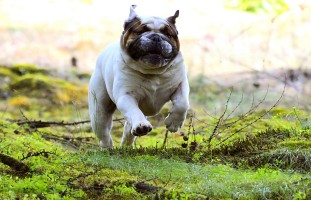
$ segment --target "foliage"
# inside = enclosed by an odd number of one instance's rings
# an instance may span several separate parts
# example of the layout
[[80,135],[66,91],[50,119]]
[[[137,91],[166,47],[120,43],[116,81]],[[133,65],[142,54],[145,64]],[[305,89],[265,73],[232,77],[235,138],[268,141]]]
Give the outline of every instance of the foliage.
[[[263,101],[255,102],[248,108],[252,111],[234,113],[243,102],[233,94],[221,96],[223,102],[218,101],[217,96],[229,90],[214,86],[198,87],[205,82],[201,77],[193,81],[194,101],[201,106],[206,103],[206,99],[223,105],[218,112],[211,114],[197,106],[190,112],[183,128],[177,133],[167,133],[163,123],[168,111],[167,107],[158,115],[150,119],[155,129],[147,136],[138,138],[134,149],[122,148],[103,150],[98,147],[97,140],[92,132],[89,124],[77,124],[70,126],[62,126],[62,121],[75,121],[88,118],[87,107],[87,80],[79,77],[79,73],[71,73],[69,80],[62,79],[55,72],[35,70],[32,66],[25,69],[22,73],[14,71],[11,67],[0,67],[0,80],[7,80],[6,84],[0,86],[0,93],[9,92],[9,95],[0,99],[0,116],[0,199],[7,199],[311,199],[311,162],[310,141],[311,137],[310,114],[301,110],[277,107],[257,109]],[[112,135],[115,142],[120,142],[122,136],[123,122],[121,114],[117,112]],[[21,119],[26,122],[33,120],[60,121],[49,127],[37,127],[26,123],[18,125],[13,119]],[[16,162],[28,166],[27,170],[18,169],[8,162],[1,162],[5,156]],[[231,105],[232,98],[237,103]],[[70,95],[72,91],[79,94]],[[167,142],[163,144],[164,138]]]
[[245,0],[229,0],[225,3],[228,8],[232,8],[240,10],[258,14],[276,14],[278,15],[283,13],[284,12],[288,11],[288,6],[284,0],[251,0],[253,1]]

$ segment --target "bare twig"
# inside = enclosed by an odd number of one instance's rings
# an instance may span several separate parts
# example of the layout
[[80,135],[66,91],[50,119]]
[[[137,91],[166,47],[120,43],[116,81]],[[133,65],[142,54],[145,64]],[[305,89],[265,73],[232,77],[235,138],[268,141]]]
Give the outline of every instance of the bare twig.
[[191,127],[193,127],[193,117],[195,116],[191,115],[190,118],[190,119],[188,130],[187,135],[188,139],[191,133]]
[[239,102],[238,103],[233,109],[227,116],[224,120],[224,121],[228,120],[231,116],[237,109],[242,103],[243,101],[243,93],[242,96]]
[[303,124],[301,120],[298,115],[297,110],[296,112],[296,108],[294,108],[294,112],[295,116],[299,122],[301,127],[302,125],[303,127]]
[[165,135],[162,146],[162,149],[165,149],[167,141],[168,136],[168,132],[170,132],[166,129]]
[[215,136],[217,133],[219,128],[223,121],[223,119],[227,111],[229,102],[232,94],[232,90],[231,90],[228,98],[226,104],[225,108],[222,114],[218,119],[211,135],[208,140],[207,139],[209,146],[211,142],[211,141]]
[[[240,121],[244,120],[244,119],[255,111],[265,100],[267,96],[269,88],[266,91],[266,92],[263,98],[255,105],[254,102],[254,95],[253,97],[252,104],[249,110],[241,116],[236,120],[228,123],[225,123],[221,126],[228,128],[229,128]],[[220,134],[224,132],[225,130],[219,132]]]
[[20,112],[23,117],[24,118],[26,119],[24,120],[29,120],[25,115],[21,109],[19,109]]
[[49,155],[50,154],[52,154],[57,155],[53,152],[48,152],[44,150],[43,151],[37,152],[29,152],[25,157],[23,154],[23,158],[20,160],[24,160],[27,159],[31,157],[43,155],[46,159]]
[[[255,105],[254,104],[254,96],[253,99],[252,105],[250,109],[247,113],[244,114],[247,116],[252,113],[264,102],[267,96],[269,91],[269,87],[268,87],[263,98]],[[285,91],[285,88],[284,89]],[[283,94],[282,95],[283,97]]]
[[278,99],[274,104],[273,106],[272,106],[265,112],[257,118],[249,123],[245,125],[228,136],[216,145],[217,146],[218,146],[226,141],[232,137],[246,128],[252,125],[261,119],[267,114],[274,108],[278,105],[283,96],[285,92],[286,85],[285,83],[284,88],[281,95]]
[[166,181],[165,185],[163,187],[165,188],[171,180],[172,176],[171,172],[168,180],[169,181]]

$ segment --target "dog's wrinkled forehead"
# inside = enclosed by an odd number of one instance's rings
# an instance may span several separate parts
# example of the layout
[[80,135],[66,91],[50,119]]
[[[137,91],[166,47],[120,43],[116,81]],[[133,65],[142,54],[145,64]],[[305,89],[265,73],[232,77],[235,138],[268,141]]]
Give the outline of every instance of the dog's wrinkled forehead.
[[141,23],[141,24],[146,25],[149,29],[154,30],[159,30],[166,26],[169,26],[169,23],[165,19],[158,17],[143,17],[140,19]]
[[136,6],[137,5],[132,5],[130,8],[130,13],[128,18],[124,23],[124,31],[123,33],[127,32],[128,30],[132,30],[142,25],[147,27],[150,30],[159,30],[165,28],[163,27],[168,27],[178,34],[177,30],[175,25],[176,19],[179,15],[179,10],[176,11],[174,15],[167,18],[166,19],[158,17],[153,17],[155,16],[149,17],[144,17],[138,16],[135,10]]

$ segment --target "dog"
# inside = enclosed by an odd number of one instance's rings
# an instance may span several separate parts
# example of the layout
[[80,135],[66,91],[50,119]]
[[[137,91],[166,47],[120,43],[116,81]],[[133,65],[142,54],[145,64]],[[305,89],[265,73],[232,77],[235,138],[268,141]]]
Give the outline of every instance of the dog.
[[166,128],[171,132],[176,132],[184,123],[189,106],[189,86],[186,74],[186,69],[182,55],[180,51],[180,45],[178,37],[178,32],[175,25],[176,19],[179,15],[178,9],[174,15],[167,18],[153,17],[141,17],[135,12],[136,5],[131,5],[129,17],[124,21],[124,29],[120,41],[109,46],[100,54],[97,60],[95,69],[90,79],[88,96],[89,104],[89,110],[92,128],[99,140],[101,148],[113,148],[114,144],[110,134],[112,126],[112,119],[114,111],[118,109],[126,120],[122,137],[121,146],[132,146],[137,136],[142,136],[148,134],[153,127],[146,117],[156,115],[166,102],[171,101],[172,105],[168,115],[165,119]]

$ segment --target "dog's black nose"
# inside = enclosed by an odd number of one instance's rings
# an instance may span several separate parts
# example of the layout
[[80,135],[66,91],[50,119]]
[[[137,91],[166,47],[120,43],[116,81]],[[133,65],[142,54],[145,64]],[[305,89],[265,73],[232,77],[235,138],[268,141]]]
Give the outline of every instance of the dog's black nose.
[[160,37],[158,34],[152,34],[150,37],[151,40],[155,42],[158,42],[162,41],[161,35]]

